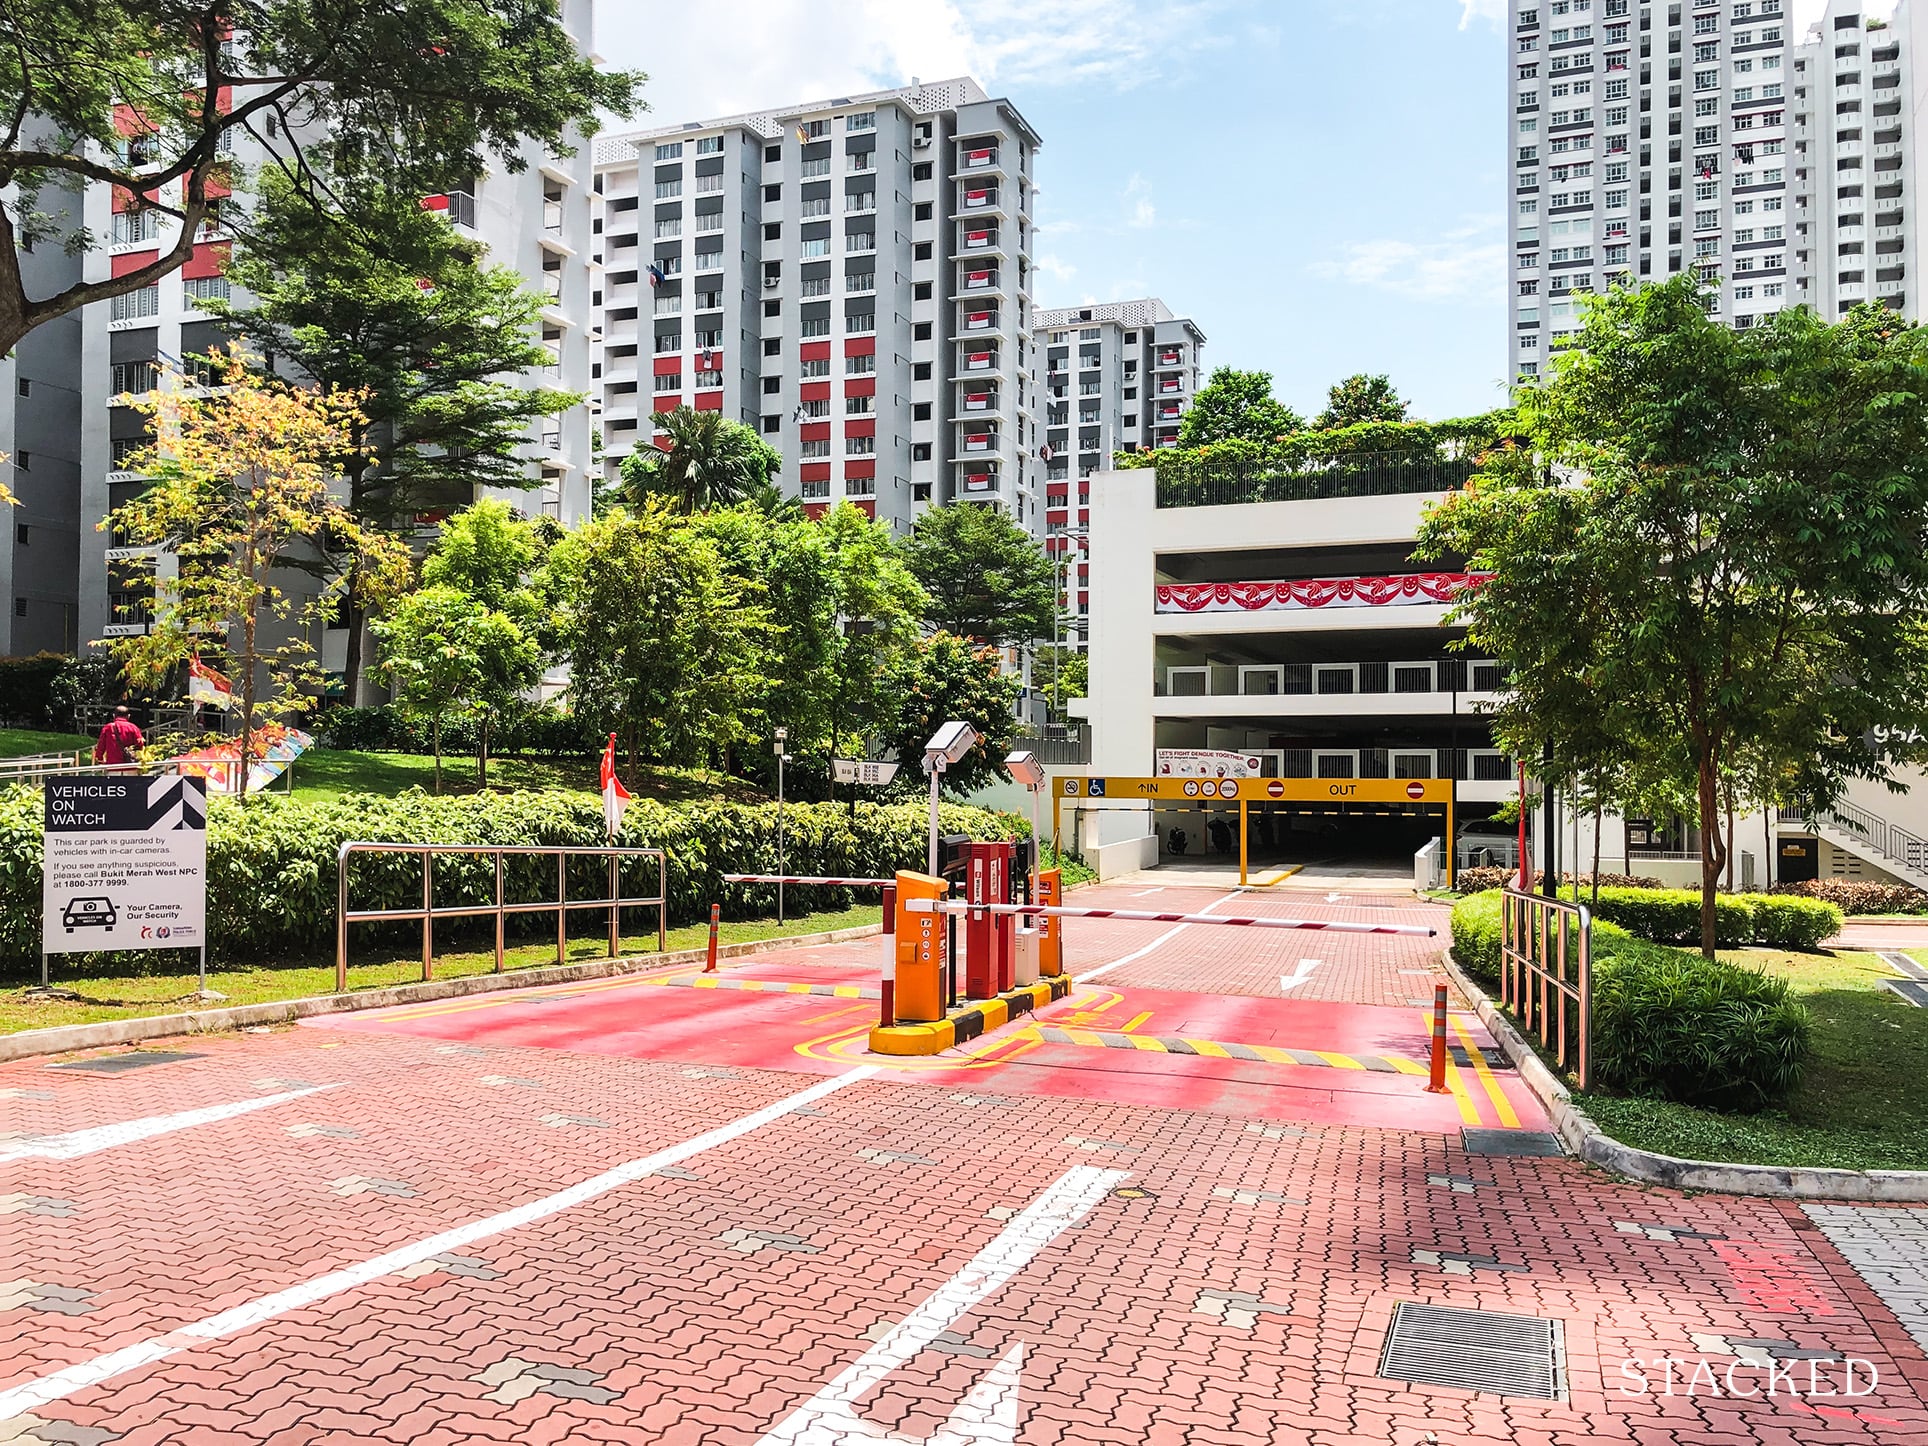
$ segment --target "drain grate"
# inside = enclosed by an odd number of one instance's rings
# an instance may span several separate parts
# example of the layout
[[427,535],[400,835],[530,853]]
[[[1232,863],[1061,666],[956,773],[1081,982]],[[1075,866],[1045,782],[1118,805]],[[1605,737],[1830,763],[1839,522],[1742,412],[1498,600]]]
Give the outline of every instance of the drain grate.
[[1918,1007],[1928,1008],[1928,983],[1911,980],[1883,980],[1886,987],[1906,1001]]
[[55,1064],[47,1066],[50,1070],[104,1074],[116,1074],[146,1067],[172,1063],[204,1057],[202,1054],[189,1052],[134,1051],[121,1054]]
[[1898,951],[1881,951],[1878,957],[1909,979],[1921,982],[1928,982],[1928,970],[1905,953]]
[[1565,1393],[1562,1332],[1558,1321],[1526,1316],[1400,1302],[1388,1333],[1378,1373],[1382,1378],[1414,1384],[1440,1385],[1506,1396],[1563,1400]]
[[1535,1157],[1556,1157],[1565,1154],[1556,1135],[1550,1133],[1515,1129],[1491,1129],[1463,1128],[1462,1133],[1462,1147],[1466,1153],[1476,1155]]

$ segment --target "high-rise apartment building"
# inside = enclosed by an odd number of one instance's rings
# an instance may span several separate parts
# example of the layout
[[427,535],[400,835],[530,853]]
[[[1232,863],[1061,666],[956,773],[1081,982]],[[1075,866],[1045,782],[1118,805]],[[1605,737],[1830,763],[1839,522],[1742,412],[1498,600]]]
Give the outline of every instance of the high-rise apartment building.
[[1830,0],[1824,13],[1794,48],[1791,61],[1793,162],[1791,208],[1795,239],[1795,288],[1790,296],[1831,321],[1857,304],[1873,300],[1913,316],[1907,275],[1912,254],[1921,243],[1921,227],[1907,224],[1918,107],[1913,59],[1917,7],[1902,0],[1890,23],[1866,13],[1865,0]]
[[601,138],[595,146],[596,183],[601,199],[601,420],[606,471],[654,438],[651,417],[684,404],[754,425],[785,457],[780,483],[814,514],[845,498],[902,532],[923,506],[963,500],[1000,506],[1033,530],[1040,526],[1041,462],[1031,288],[1037,135],[1009,101],[991,98],[973,79],[957,79]]
[[1790,303],[1790,153],[1788,131],[1790,38],[1784,0],[1711,0],[1640,4],[1633,0],[1511,0],[1509,108],[1511,355],[1516,374],[1534,376],[1575,326],[1576,298],[1624,275],[1655,281],[1692,268],[1715,288],[1714,314],[1743,326]]
[[[114,399],[153,388],[163,367],[226,345],[225,328],[197,304],[214,297],[245,299],[223,273],[232,243],[219,221],[204,225],[186,266],[143,289],[83,310],[77,347],[79,548],[78,633],[81,642],[140,633],[149,626],[156,576],[166,577],[171,561],[152,550],[119,547],[93,525],[140,490],[145,479],[124,467],[125,458],[146,443],[146,419]],[[548,299],[541,321],[543,342],[554,359],[529,382],[589,394],[592,385],[591,162],[586,143],[568,158],[527,145],[520,173],[496,164],[457,189],[422,201],[485,247],[489,260],[514,267]],[[590,405],[586,402],[532,426],[525,451],[532,490],[502,493],[518,508],[572,522],[588,517],[593,493]],[[132,209],[130,197],[104,184],[90,187],[84,199],[84,224],[107,244],[84,255],[84,276],[93,281],[137,269],[174,244],[179,224],[157,211]],[[564,0],[563,23],[584,51],[590,48],[592,0]],[[346,632],[331,628],[321,647],[324,668],[340,669],[346,650]],[[248,176],[256,143],[246,134],[230,137],[238,176]],[[475,499],[447,498],[450,509]],[[223,204],[247,205],[245,193]]]
[[1076,619],[1067,641],[1081,647],[1088,641],[1089,591],[1089,477],[1110,467],[1113,451],[1176,446],[1179,421],[1200,384],[1204,334],[1192,320],[1175,316],[1159,298],[1145,299],[1039,311],[1034,341],[1044,361],[1044,444],[1039,453],[1045,469],[1044,547],[1066,570],[1065,603]]

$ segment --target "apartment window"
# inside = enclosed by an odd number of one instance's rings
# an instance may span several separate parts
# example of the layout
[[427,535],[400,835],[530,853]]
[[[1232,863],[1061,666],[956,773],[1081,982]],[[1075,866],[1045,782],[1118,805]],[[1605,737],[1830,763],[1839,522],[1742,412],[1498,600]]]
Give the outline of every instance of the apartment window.
[[873,436],[845,437],[845,456],[867,456],[874,455],[876,450],[875,439]]
[[1698,230],[1716,229],[1719,225],[1719,212],[1715,210],[1698,210],[1695,214],[1694,227]]
[[805,178],[811,178],[827,176],[831,174],[831,160],[828,156],[817,159],[806,159],[801,163],[800,174]]
[[932,283],[927,281],[914,283],[913,288],[913,300],[927,300],[932,299],[933,293]]
[[763,356],[776,356],[781,354],[781,341],[777,338],[766,338],[763,342]]
[[847,168],[850,172],[857,173],[869,172],[875,170],[875,153],[870,150],[850,153],[848,157]]
[[805,441],[800,443],[800,456],[805,459],[827,459],[830,455],[830,441],[824,440]]
[[913,340],[932,340],[933,332],[932,322],[920,322],[913,325]]
[[781,300],[766,300],[763,304],[763,316],[767,318],[773,318],[780,315],[782,306]]
[[762,391],[764,395],[775,395],[780,394],[782,381],[781,377],[775,376],[767,376],[762,379]]
[[821,481],[808,481],[800,483],[800,495],[805,501],[829,499],[831,483],[827,480]]
[[115,213],[112,219],[112,244],[131,244],[153,239],[159,234],[160,215],[152,211],[141,210]]
[[763,189],[763,199],[767,202],[780,202],[782,188],[780,184],[768,184]]
[[801,280],[801,295],[806,298],[828,296],[831,291],[831,278],[827,275],[819,277],[806,277]]
[[678,198],[682,195],[682,182],[680,177],[670,180],[660,180],[655,183],[654,196],[659,200]]
[[816,399],[801,403],[798,409],[802,420],[815,420],[827,418],[829,414],[830,404],[827,399]]
[[183,281],[184,297],[190,303],[209,300],[229,300],[231,293],[230,283],[224,275],[214,277],[192,278]]
[[655,375],[654,381],[654,389],[656,393],[673,392],[680,392],[682,385],[682,378],[680,372]]
[[915,243],[913,249],[913,260],[931,260],[933,253],[933,243],[927,241]]
[[654,151],[654,159],[659,162],[681,158],[683,151],[683,145],[680,141],[655,145]]
[[918,402],[913,404],[912,411],[912,421],[929,421],[932,416],[932,404],[928,402]]
[[932,165],[928,162],[921,162],[913,165],[912,172],[912,178],[914,182],[926,182],[931,180],[933,175]]
[[827,317],[810,318],[806,317],[801,320],[799,324],[801,336],[806,338],[817,337],[824,337],[830,335],[830,323]]
[[723,373],[721,369],[704,370],[700,369],[695,372],[695,384],[698,389],[709,389],[720,388],[723,384]]
[[668,218],[658,219],[654,222],[654,236],[658,239],[663,239],[681,237],[681,217]]
[[876,329],[874,313],[854,313],[846,316],[846,334],[860,334],[873,333]]
[[769,162],[780,162],[782,157],[782,149],[780,145],[771,145],[764,148],[764,161]]
[[804,378],[819,378],[828,377],[830,373],[830,364],[827,358],[801,361],[799,375]]
[[781,239],[781,222],[771,222],[764,225],[763,231],[765,241],[776,241]]
[[913,220],[918,221],[929,221],[933,219],[933,204],[928,202],[919,202],[914,205],[914,211]]
[[699,138],[695,144],[695,155],[706,155],[721,154],[724,147],[723,137],[719,135]]
[[801,255],[806,258],[827,257],[830,253],[830,238],[817,238],[803,241],[801,245]]
[[831,208],[829,197],[805,198],[801,204],[801,216],[806,219],[825,217],[830,216]]
[[913,366],[913,380],[930,380],[932,376],[932,364],[928,362],[915,362]]
[[678,352],[683,348],[680,333],[666,333],[658,336],[654,339],[654,353],[659,354],[665,354]]
[[876,210],[876,200],[874,190],[846,194],[846,213],[858,213]]
[[830,120],[826,118],[804,122],[801,128],[807,140],[815,140],[822,139],[828,136],[830,131]]
[[[873,374],[876,370],[876,358],[874,354],[846,357],[846,375],[862,375]],[[924,375],[928,376],[928,365],[926,364]]]
[[855,113],[845,116],[845,124],[847,132],[874,130],[876,118],[874,110],[871,112]]
[[870,415],[875,413],[875,396],[870,396],[846,397],[846,415]]
[[932,451],[930,443],[913,443],[911,451],[911,461],[931,461]]
[[158,283],[112,298],[110,305],[110,320],[119,321],[156,316],[159,310],[159,290]]
[[777,414],[762,414],[760,430],[765,434],[777,434],[781,428],[781,417]]
[[[143,394],[156,390],[159,380],[159,363],[152,360],[138,361],[112,364],[110,371],[110,391],[116,395],[126,393]],[[21,384],[22,394],[26,394],[26,384],[23,380]]]
[[875,250],[875,234],[871,232],[851,232],[846,235],[846,252],[851,253],[871,252]]

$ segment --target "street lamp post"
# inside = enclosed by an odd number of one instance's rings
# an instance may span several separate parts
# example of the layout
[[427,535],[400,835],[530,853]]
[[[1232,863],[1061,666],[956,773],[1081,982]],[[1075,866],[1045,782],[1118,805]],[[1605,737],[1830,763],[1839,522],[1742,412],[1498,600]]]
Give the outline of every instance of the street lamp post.
[[784,922],[785,914],[784,886],[781,876],[786,872],[785,861],[784,773],[786,756],[787,727],[779,726],[774,729],[774,747],[777,765],[778,807],[777,819],[778,869],[779,880],[777,885],[778,921],[780,925]]

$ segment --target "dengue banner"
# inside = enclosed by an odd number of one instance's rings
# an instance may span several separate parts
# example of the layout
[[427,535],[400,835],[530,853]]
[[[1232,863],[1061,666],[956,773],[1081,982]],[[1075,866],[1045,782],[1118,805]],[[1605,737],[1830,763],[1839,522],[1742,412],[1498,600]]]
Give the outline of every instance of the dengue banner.
[[1155,750],[1156,772],[1158,776],[1222,778],[1259,777],[1262,769],[1262,760],[1258,755],[1233,752],[1228,750],[1167,748]]
[[118,949],[200,948],[206,940],[206,779],[168,773],[160,776],[96,776],[46,781],[43,832],[43,949],[48,955]]

